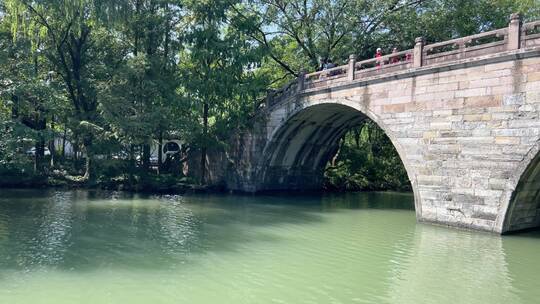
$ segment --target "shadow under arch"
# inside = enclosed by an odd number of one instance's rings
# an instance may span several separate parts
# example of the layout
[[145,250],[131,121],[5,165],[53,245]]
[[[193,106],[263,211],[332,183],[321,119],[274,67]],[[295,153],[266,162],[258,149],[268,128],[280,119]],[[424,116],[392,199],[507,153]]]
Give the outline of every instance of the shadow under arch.
[[387,135],[398,154],[406,170],[415,198],[415,208],[417,215],[421,214],[420,200],[414,172],[407,163],[404,150],[396,139],[392,131],[383,124],[377,116],[364,109],[361,105],[347,101],[329,100],[331,101],[321,101],[298,108],[273,131],[264,149],[257,175],[260,182],[258,191],[311,190],[317,190],[321,188],[324,177],[324,168],[330,158],[337,152],[339,139],[350,130],[367,120],[371,120]]
[[507,207],[502,209],[506,211],[502,216],[503,223],[501,233],[507,233],[522,230],[540,227],[540,141],[536,145],[523,160],[522,168],[516,174],[517,184],[508,201]]

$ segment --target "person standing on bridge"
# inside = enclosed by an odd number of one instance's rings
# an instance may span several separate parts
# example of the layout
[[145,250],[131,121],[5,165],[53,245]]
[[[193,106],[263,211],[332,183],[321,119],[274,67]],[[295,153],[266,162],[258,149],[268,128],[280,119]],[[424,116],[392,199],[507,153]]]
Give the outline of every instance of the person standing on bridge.
[[324,70],[326,67],[326,60],[321,57],[319,60],[319,65],[317,69],[317,72]]
[[323,72],[319,75],[319,79],[324,79],[329,76],[333,76],[332,72],[324,72],[325,71],[333,68],[337,66],[332,62],[333,61],[329,58],[327,59],[326,59],[322,69]]
[[325,68],[326,69],[330,69],[336,67],[336,66],[332,61],[330,58],[326,60],[328,61],[327,62]]
[[382,53],[382,49],[377,47],[375,56],[376,60],[376,65],[378,69],[380,69],[382,65],[382,59],[381,61]]
[[400,60],[399,56],[395,54],[399,53],[398,52],[398,50],[395,46],[392,51],[392,55],[393,55],[390,60],[391,63],[394,64],[399,62]]

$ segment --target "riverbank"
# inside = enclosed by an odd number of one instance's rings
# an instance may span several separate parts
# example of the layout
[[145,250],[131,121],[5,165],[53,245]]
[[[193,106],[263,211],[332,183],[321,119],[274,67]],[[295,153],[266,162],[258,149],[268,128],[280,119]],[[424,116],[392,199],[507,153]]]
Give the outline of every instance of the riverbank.
[[56,173],[45,175],[36,175],[32,174],[24,175],[4,175],[0,176],[0,189],[20,188],[27,189],[40,189],[53,188],[67,190],[77,189],[122,191],[140,193],[176,194],[193,193],[216,193],[225,192],[225,188],[220,186],[212,185],[199,185],[184,177],[177,177],[165,174],[163,175],[148,175],[144,177],[134,175],[130,178],[127,176],[118,176],[104,179],[100,178],[92,180],[85,179],[81,176],[74,176],[57,172]]
[[[116,161],[117,162],[104,162],[95,167],[93,178],[84,178],[84,170],[75,170],[76,166],[70,163],[57,163],[54,168],[46,168],[40,173],[36,173],[29,164],[0,169],[0,188],[22,188],[37,189],[52,188],[69,190],[74,189],[79,189],[119,191],[138,193],[175,194],[194,193],[214,193],[237,192],[227,189],[225,180],[221,179],[209,181],[207,185],[198,184],[198,179],[191,176],[186,176],[179,173],[163,173],[159,174],[154,170],[145,171],[138,168],[131,171],[125,163]],[[386,182],[379,176],[362,175],[362,183],[361,187],[349,181],[336,184],[337,178],[326,177],[320,190],[296,191],[269,191],[274,194],[285,193],[289,195],[293,193],[305,194],[310,193],[331,193],[387,191],[410,192],[410,187],[408,183],[405,187],[399,182]],[[348,174],[341,172],[340,178],[346,178]],[[360,174],[353,174],[350,178],[355,179]]]
[[[131,180],[126,176],[119,176],[107,178],[100,178],[90,181],[85,179],[81,176],[73,176],[63,173],[55,172],[57,173],[46,175],[0,175],[0,189],[48,189],[46,188],[65,190],[97,190],[120,191],[139,193],[164,194],[207,193],[233,193],[242,194],[242,192],[228,190],[224,185],[201,185],[186,177],[179,177],[168,174],[157,175],[155,174],[149,174],[144,177],[134,175]],[[340,188],[324,187],[319,190],[299,191],[264,191],[259,194],[287,195],[301,195],[326,193],[330,194],[349,193],[376,192],[385,192],[410,193],[409,189],[394,189],[386,188],[354,190],[347,190]]]

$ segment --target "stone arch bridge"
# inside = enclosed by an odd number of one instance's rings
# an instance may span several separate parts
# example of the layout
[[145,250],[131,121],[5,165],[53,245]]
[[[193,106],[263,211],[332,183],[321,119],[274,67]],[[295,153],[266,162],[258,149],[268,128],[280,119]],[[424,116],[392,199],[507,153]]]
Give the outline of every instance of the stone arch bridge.
[[396,148],[407,171],[414,192],[417,220],[502,233],[540,226],[540,21],[522,24],[519,15],[513,15],[507,28],[425,46],[423,39],[417,39],[414,49],[359,62],[351,55],[348,64],[324,71],[300,76],[297,81],[268,96],[253,129],[237,136],[229,154],[230,162],[226,173],[227,187],[233,190],[249,191],[314,189],[320,187],[325,163],[336,153],[338,141],[349,129],[370,118],[384,130]]

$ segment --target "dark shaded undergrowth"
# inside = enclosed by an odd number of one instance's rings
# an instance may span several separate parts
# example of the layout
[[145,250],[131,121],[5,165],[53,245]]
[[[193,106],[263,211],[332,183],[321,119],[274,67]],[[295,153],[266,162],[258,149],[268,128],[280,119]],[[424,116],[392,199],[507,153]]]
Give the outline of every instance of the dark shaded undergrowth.
[[406,171],[400,158],[396,150],[390,140],[384,133],[375,123],[369,121],[347,133],[341,140],[338,152],[334,158],[329,161],[325,171],[325,176],[324,189],[328,191],[382,191],[386,190],[403,191],[411,191],[411,186]]

